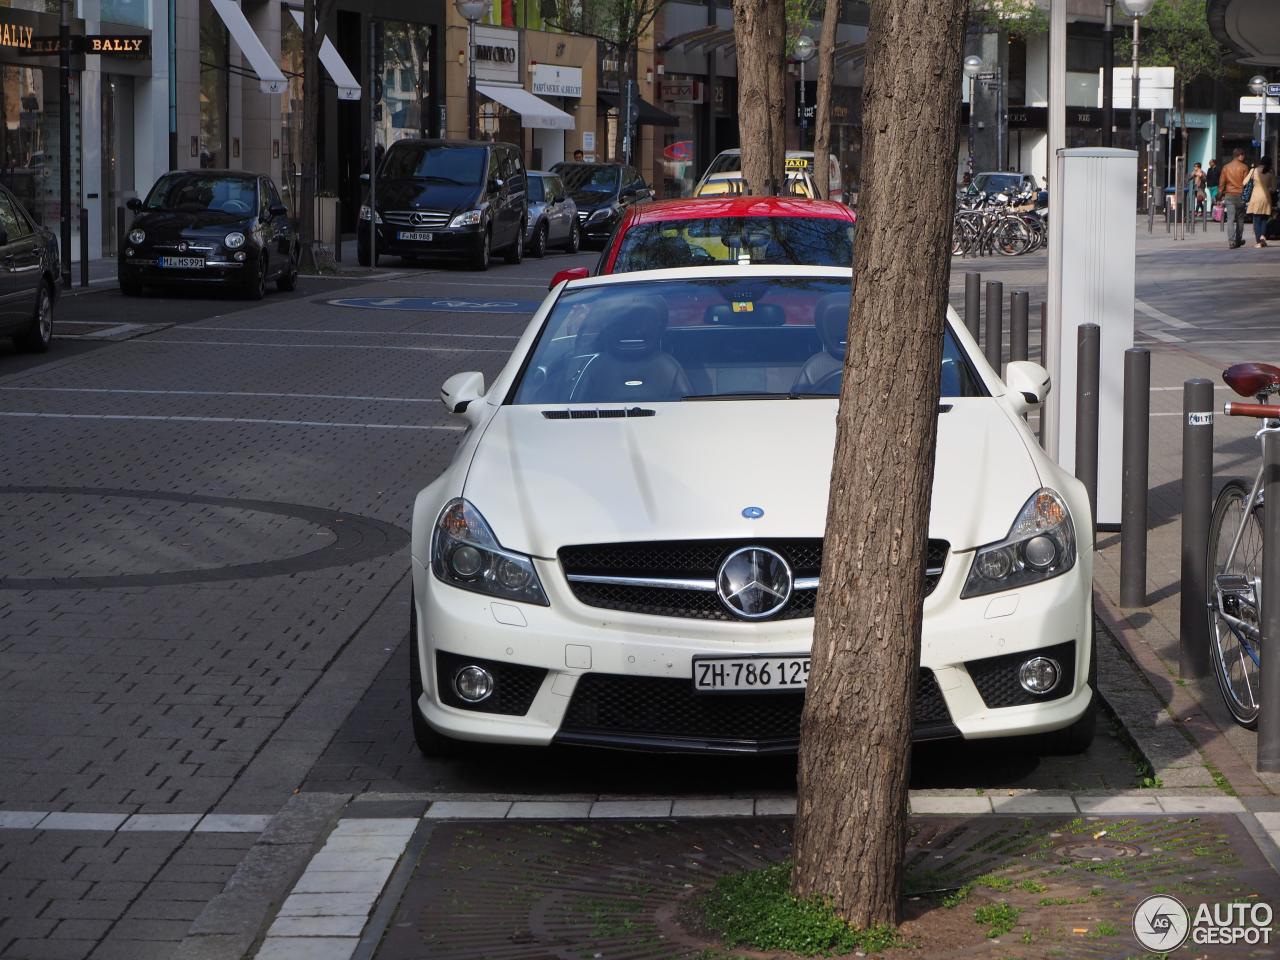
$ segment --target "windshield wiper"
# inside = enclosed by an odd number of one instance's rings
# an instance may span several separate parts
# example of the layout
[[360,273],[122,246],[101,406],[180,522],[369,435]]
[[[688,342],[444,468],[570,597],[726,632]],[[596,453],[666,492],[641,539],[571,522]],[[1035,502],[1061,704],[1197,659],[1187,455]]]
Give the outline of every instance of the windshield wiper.
[[746,392],[744,393],[700,394],[686,395],[680,399],[687,401],[749,400],[774,399],[787,399],[792,396],[787,393],[762,393]]
[[461,185],[468,185],[464,182],[455,178],[432,174],[422,175],[422,179],[433,181],[443,182]]

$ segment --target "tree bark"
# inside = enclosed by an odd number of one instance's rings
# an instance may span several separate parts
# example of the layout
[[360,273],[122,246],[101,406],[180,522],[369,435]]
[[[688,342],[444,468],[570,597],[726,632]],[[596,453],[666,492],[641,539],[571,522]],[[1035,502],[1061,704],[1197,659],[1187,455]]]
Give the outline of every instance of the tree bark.
[[841,0],[825,0],[825,4],[817,49],[818,71],[814,122],[815,126],[813,178],[818,195],[827,200],[830,195],[830,163],[832,100],[834,88],[836,38]]
[[734,29],[738,69],[738,106],[742,173],[749,192],[759,195],[771,195],[783,192],[785,147],[785,63],[786,14],[784,0],[733,0]]
[[314,269],[316,264],[315,249],[314,199],[316,194],[317,150],[316,120],[320,102],[319,89],[321,81],[318,72],[318,56],[319,38],[322,34],[317,24],[317,0],[305,0],[303,14],[303,48],[304,58],[303,81],[302,156],[301,210],[297,212],[299,216],[300,264],[303,269]]
[[[850,326],[839,411],[809,685],[804,708],[798,775],[799,798],[792,889],[799,896],[828,896],[841,916],[858,927],[898,922],[904,856],[912,718],[917,678],[928,524],[936,439],[942,338],[947,301],[957,139],[956,123],[967,0],[900,0],[871,4],[864,96],[864,160]],[[903,202],[903,183],[909,184],[910,202]]]

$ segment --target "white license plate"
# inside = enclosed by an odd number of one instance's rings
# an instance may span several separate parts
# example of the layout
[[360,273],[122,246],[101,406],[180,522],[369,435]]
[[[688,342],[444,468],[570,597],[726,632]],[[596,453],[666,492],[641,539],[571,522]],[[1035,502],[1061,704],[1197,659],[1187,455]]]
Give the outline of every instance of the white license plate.
[[157,261],[158,265],[163,268],[190,269],[202,269],[206,266],[203,258],[195,257],[159,257]]
[[693,675],[695,690],[702,691],[802,690],[806,687],[811,661],[809,656],[785,656],[732,658],[708,657],[693,659]]
[[400,231],[397,238],[401,240],[425,242],[433,240],[433,233],[429,232],[415,231]]

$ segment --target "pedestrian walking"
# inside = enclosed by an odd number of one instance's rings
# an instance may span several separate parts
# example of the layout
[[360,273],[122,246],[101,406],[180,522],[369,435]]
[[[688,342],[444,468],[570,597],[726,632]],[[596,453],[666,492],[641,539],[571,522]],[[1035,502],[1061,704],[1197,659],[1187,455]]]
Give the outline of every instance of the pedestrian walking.
[[1232,160],[1222,167],[1219,179],[1219,190],[1224,209],[1229,249],[1239,248],[1243,243],[1243,219],[1245,207],[1242,197],[1245,182],[1249,174],[1249,169],[1244,162],[1244,150],[1236,149],[1233,154]]
[[1189,176],[1188,191],[1189,198],[1188,205],[1193,217],[1197,215],[1204,215],[1206,208],[1207,193],[1206,182],[1206,174],[1200,162],[1196,162]]
[[1276,185],[1276,178],[1269,161],[1261,158],[1250,173],[1248,182],[1252,184],[1246,212],[1252,215],[1256,248],[1263,248],[1267,246],[1266,233],[1273,210],[1272,193]]
[[1209,162],[1209,166],[1205,174],[1205,184],[1211,204],[1217,202],[1220,175],[1221,169],[1216,158],[1212,158]]

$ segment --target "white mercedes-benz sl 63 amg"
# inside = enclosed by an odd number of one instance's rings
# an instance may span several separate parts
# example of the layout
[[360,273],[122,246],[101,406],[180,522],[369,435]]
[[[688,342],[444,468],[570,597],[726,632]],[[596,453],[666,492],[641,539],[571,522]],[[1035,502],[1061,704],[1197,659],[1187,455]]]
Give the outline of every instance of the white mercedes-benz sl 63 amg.
[[[464,740],[536,745],[559,743],[665,751],[794,752],[807,677],[850,302],[851,270],[813,267],[727,266],[632,273],[570,281],[551,291],[492,384],[477,372],[455,374],[442,387],[442,401],[468,426],[450,466],[415,498],[412,539],[411,701],[416,742],[427,755],[455,752]],[[1023,418],[1049,391],[1048,375],[1036,363],[1010,363],[1002,381],[953,311],[948,313],[942,355],[936,472],[932,494],[914,734],[917,740],[1037,735],[1028,745],[1046,752],[1082,752],[1093,737],[1092,528],[1084,487],[1045,456]]]

